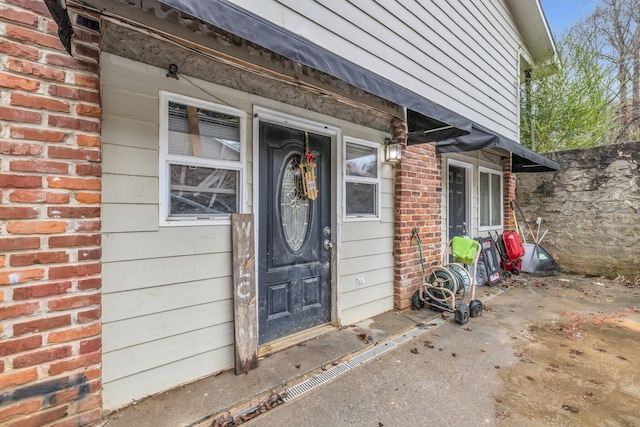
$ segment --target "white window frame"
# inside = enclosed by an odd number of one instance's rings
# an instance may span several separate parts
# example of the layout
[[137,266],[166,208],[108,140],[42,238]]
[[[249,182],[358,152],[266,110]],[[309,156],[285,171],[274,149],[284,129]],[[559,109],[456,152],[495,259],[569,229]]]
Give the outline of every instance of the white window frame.
[[[381,204],[382,170],[382,164],[381,160],[382,152],[381,145],[377,143],[346,136],[343,139],[343,192],[343,217],[345,222],[362,221],[380,221],[382,208]],[[377,178],[351,176],[347,174],[346,152],[347,144],[351,144],[360,145],[368,148],[372,148],[375,150],[377,162]],[[346,198],[347,192],[346,188],[348,183],[376,184],[375,200],[376,214],[347,214],[347,202]]]
[[[503,228],[504,220],[504,208],[503,204],[504,196],[504,191],[503,172],[498,170],[488,168],[480,166],[478,168],[478,225],[479,231],[485,231],[500,230]],[[482,192],[481,185],[482,184],[481,177],[481,173],[487,173],[490,175],[498,175],[500,178],[500,216],[501,216],[499,225],[481,226],[482,221],[481,214],[481,197]],[[490,217],[488,222],[491,223],[493,218],[491,217],[492,213],[491,206],[490,204],[489,213]],[[489,202],[491,203],[493,190],[490,186]],[[489,179],[489,185],[491,185],[491,179]]]
[[[247,202],[244,187],[246,180],[246,126],[247,114],[241,110],[191,97],[165,91],[159,91],[159,98],[160,106],[159,111],[160,116],[159,145],[159,226],[187,226],[220,225],[230,224],[231,214],[218,215],[214,217],[200,218],[196,216],[186,217],[170,217],[170,164],[184,164],[196,166],[230,170],[238,172],[237,197],[238,213],[243,213],[246,209]],[[169,145],[168,134],[169,128],[168,105],[170,101],[239,117],[240,151],[240,160],[234,161],[199,158],[190,156],[169,154]]]

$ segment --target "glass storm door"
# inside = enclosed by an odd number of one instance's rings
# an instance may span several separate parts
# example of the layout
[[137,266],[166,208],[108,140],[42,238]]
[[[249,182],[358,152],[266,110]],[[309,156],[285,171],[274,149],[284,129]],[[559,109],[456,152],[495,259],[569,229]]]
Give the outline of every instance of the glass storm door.
[[305,153],[305,132],[261,121],[259,131],[259,177],[255,184],[259,189],[259,237],[258,304],[259,342],[265,343],[329,322],[331,318],[331,234],[330,153],[331,141],[329,137],[308,133],[309,150],[315,153],[318,196],[314,201],[304,196],[299,165]]

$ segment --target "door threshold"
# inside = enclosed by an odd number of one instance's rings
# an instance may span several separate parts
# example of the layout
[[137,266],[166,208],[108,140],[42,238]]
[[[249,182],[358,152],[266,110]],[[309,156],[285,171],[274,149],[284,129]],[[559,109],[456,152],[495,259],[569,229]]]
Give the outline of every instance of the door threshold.
[[325,334],[329,332],[337,330],[337,327],[331,324],[324,324],[306,330],[296,334],[291,335],[270,343],[263,345],[258,348],[258,357],[259,357],[278,352],[301,343]]

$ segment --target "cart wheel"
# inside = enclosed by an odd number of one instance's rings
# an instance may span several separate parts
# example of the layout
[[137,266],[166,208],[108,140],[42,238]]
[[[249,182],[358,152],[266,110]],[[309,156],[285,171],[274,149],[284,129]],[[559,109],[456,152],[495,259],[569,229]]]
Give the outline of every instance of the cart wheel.
[[510,278],[512,275],[512,273],[508,271],[505,270],[503,273],[503,277],[506,278]]
[[517,275],[516,276],[520,274],[520,272],[517,268],[513,267],[511,272],[513,275]]
[[482,315],[482,309],[483,311],[482,302],[479,300],[472,300],[469,305],[470,315],[472,317],[481,317]]
[[414,309],[418,310],[423,309],[425,305],[423,301],[420,297],[420,290],[416,290],[418,291],[415,291],[412,297],[412,305]]
[[470,314],[469,307],[467,304],[462,303],[457,306],[454,317],[457,324],[464,324],[468,323]]

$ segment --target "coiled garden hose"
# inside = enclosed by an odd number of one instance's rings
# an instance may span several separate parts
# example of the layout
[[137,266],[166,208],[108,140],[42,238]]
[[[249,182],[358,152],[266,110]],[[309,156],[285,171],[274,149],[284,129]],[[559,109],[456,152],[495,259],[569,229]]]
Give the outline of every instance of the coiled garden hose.
[[[443,287],[454,293],[461,293],[461,301],[464,300],[466,293],[466,281],[462,274],[455,269],[464,267],[453,265],[448,265],[432,272],[429,278],[425,278],[432,284],[438,280],[443,284]],[[427,274],[426,273],[422,247],[420,239],[415,229],[412,233],[412,238],[415,239],[419,249],[420,259],[423,277]],[[427,294],[432,297],[432,299],[443,302],[447,299],[444,293],[438,289],[428,288]]]

